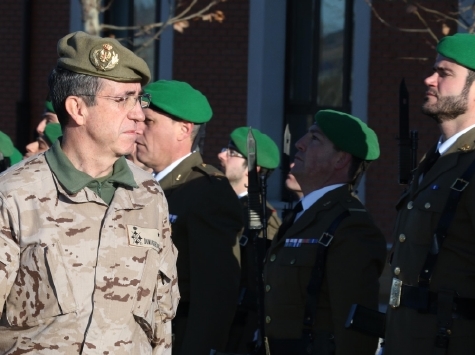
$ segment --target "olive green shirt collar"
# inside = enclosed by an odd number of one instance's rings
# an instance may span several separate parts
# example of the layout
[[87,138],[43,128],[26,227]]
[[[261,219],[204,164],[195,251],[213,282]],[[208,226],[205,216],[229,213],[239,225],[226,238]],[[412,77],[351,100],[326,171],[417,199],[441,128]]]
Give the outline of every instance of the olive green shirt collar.
[[[93,181],[97,181],[98,180],[87,174],[76,169],[61,149],[60,140],[59,138],[45,154],[45,157],[52,171],[56,176],[58,180],[66,191],[70,194],[74,194],[83,189]],[[114,163],[112,176],[108,180],[108,181],[134,188],[138,187],[135,181],[132,173],[124,157],[122,156]]]

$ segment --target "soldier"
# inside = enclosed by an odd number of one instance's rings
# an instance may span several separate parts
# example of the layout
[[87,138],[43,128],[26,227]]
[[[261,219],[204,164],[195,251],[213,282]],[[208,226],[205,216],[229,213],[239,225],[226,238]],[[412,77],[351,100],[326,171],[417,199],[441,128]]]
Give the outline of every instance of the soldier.
[[[254,337],[254,333],[258,329],[257,298],[256,250],[253,241],[249,239],[248,220],[249,222],[248,201],[248,166],[247,159],[248,155],[247,146],[248,127],[241,127],[236,129],[231,133],[228,147],[223,149],[218,155],[223,171],[230,182],[241,203],[246,227],[240,239],[241,263],[241,278],[238,307],[233,323],[226,351],[244,353],[249,351]],[[280,159],[278,147],[270,137],[256,129],[251,129],[256,140],[257,162],[257,169],[260,174],[269,175],[279,164]],[[272,240],[281,223],[280,219],[272,206],[267,202],[267,240]]]
[[171,241],[167,204],[162,190],[150,175],[126,161],[123,155],[132,151],[136,136],[137,123],[144,120],[142,108],[149,105],[149,96],[140,95],[142,85],[149,81],[150,73],[146,63],[114,39],[91,36],[79,31],[63,37],[58,43],[59,59],[49,78],[50,93],[64,133],[62,140],[57,140],[49,150],[23,161],[2,175],[0,179],[0,298],[1,323],[0,328],[0,353],[68,354],[171,354],[171,320],[175,313],[179,296],[177,284],[176,260],[177,252]]
[[224,349],[237,304],[240,275],[238,238],[243,226],[241,208],[239,202],[226,177],[214,167],[204,163],[199,152],[194,151],[194,143],[200,138],[202,126],[211,119],[212,111],[207,99],[203,94],[185,82],[160,80],[145,87],[144,91],[152,96],[150,107],[145,109],[145,122],[139,125],[136,153],[138,160],[153,169],[156,180],[160,182],[168,202],[172,229],[172,238],[180,253],[178,258],[177,267],[180,279],[181,302],[174,323],[174,354],[189,355],[208,355],[211,349]]
[[267,254],[264,270],[266,331],[272,355],[323,354],[375,354],[378,339],[344,328],[351,305],[357,303],[376,310],[378,306],[379,278],[382,272],[386,253],[386,243],[382,234],[353,191],[369,162],[379,157],[379,146],[375,132],[359,119],[347,114],[330,110],[322,110],[316,114],[314,123],[307,132],[296,144],[297,151],[291,172],[301,187],[304,197],[284,220]]
[[51,100],[48,94],[48,98],[45,102],[45,107],[44,112],[41,118],[42,118],[38,125],[36,129],[37,133],[41,136],[44,132],[47,124],[52,123],[59,123],[59,121],[55,111],[52,103]]
[[474,173],[475,169],[475,57],[472,52],[475,47],[475,37],[471,34],[456,34],[442,38],[437,47],[437,55],[432,74],[424,80],[427,87],[422,111],[436,121],[441,131],[438,143],[431,147],[416,169],[412,183],[397,204],[398,214],[394,237],[394,251],[391,264],[393,279],[389,309],[387,319],[385,354],[448,354],[475,354],[475,281],[475,183]]

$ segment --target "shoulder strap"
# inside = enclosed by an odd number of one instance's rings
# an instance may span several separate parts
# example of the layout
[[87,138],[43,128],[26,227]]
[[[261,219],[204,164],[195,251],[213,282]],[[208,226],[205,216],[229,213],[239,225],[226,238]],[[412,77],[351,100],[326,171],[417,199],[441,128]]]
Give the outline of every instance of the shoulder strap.
[[428,288],[433,270],[435,266],[440,251],[447,234],[447,231],[455,215],[456,209],[461,198],[463,192],[468,185],[470,180],[475,172],[475,158],[461,177],[456,179],[452,185],[450,193],[444,209],[438,223],[433,239],[432,245],[419,276],[419,286]]
[[307,289],[307,297],[304,316],[304,325],[306,329],[314,325],[318,300],[324,276],[324,271],[328,247],[333,239],[333,235],[338,227],[342,220],[350,215],[350,211],[346,210],[335,219],[327,230],[319,239],[317,246],[316,261],[312,270],[311,277]]

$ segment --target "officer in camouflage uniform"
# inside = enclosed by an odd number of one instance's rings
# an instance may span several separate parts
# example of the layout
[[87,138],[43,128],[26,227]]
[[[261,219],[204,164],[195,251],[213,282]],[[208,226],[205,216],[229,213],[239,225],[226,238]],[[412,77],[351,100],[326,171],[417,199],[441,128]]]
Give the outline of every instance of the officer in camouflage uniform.
[[334,355],[356,354],[361,355],[375,355],[378,338],[344,328],[352,304],[359,304],[377,311],[378,306],[379,278],[382,272],[386,253],[386,241],[353,190],[369,162],[379,157],[379,147],[376,133],[356,117],[332,110],[322,110],[316,114],[314,123],[306,134],[296,143],[297,151],[291,171],[301,188],[304,196],[298,204],[301,208],[286,216],[268,251],[264,268],[265,302],[265,328],[272,355]]
[[177,264],[182,298],[174,323],[175,340],[173,353],[183,355],[208,355],[211,349],[224,350],[237,304],[240,275],[238,238],[243,226],[242,214],[239,202],[226,177],[214,167],[204,163],[199,152],[191,150],[194,139],[199,137],[200,126],[211,119],[212,110],[205,96],[185,82],[160,80],[145,87],[144,91],[152,95],[150,107],[144,110],[146,118],[139,126],[136,152],[138,160],[154,170],[155,179],[160,182],[169,204],[170,220],[172,228],[172,238],[180,253]]
[[63,129],[63,138],[55,142],[51,149],[18,164],[0,177],[0,312],[0,354],[171,354],[171,321],[174,316],[179,298],[176,265],[177,251],[171,241],[167,205],[162,189],[149,175],[124,159],[123,155],[132,152],[137,123],[144,120],[142,108],[148,106],[149,98],[140,95],[142,85],[148,82],[150,73],[146,63],[113,39],[90,36],[80,31],[66,36],[58,42],[58,62],[49,79],[51,97]]
[[394,252],[392,256],[391,269],[393,276],[390,305],[388,311],[384,354],[394,355],[405,354],[409,355],[430,354],[442,355],[475,354],[475,143],[475,36],[471,34],[457,34],[442,38],[437,47],[437,57],[433,66],[433,73],[424,80],[427,90],[422,108],[424,113],[435,120],[441,132],[440,138],[425,155],[415,172],[412,183],[396,205],[398,212],[394,237]]
[[[228,352],[243,353],[250,351],[249,347],[253,340],[255,332],[258,328],[257,301],[257,287],[256,283],[257,277],[256,271],[255,246],[247,228],[249,220],[248,193],[248,166],[247,159],[248,155],[247,146],[248,127],[241,127],[236,129],[231,133],[228,147],[223,149],[218,155],[223,171],[230,182],[241,203],[246,226],[243,234],[240,239],[241,261],[241,279],[239,303],[231,331],[227,347]],[[260,174],[268,174],[278,167],[280,159],[278,148],[274,141],[267,135],[256,129],[251,129],[256,142],[257,160],[257,168]],[[274,237],[281,223],[275,209],[267,202],[267,238],[270,242]]]

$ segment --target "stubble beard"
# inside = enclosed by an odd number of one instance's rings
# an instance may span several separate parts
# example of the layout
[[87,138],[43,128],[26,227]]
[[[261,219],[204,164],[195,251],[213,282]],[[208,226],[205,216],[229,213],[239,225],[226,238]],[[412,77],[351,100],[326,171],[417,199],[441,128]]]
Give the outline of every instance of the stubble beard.
[[466,83],[460,95],[454,96],[440,96],[437,92],[430,90],[428,91],[432,94],[437,97],[437,102],[433,104],[425,102],[422,107],[422,112],[435,120],[439,124],[446,121],[454,120],[459,116],[467,112],[468,108],[468,95],[470,86]]

